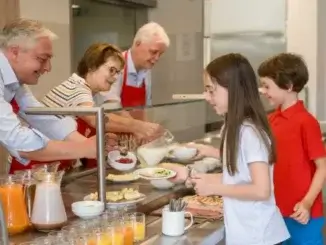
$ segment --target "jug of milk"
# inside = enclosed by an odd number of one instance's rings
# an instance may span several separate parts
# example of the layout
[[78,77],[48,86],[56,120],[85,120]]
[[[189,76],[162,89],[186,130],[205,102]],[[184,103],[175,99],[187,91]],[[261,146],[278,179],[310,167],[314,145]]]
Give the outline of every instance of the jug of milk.
[[174,137],[170,131],[166,130],[163,136],[152,141],[139,147],[137,150],[137,156],[141,164],[141,166],[154,166],[160,163],[162,159],[166,156],[169,150],[169,146],[173,141]]
[[46,232],[49,231],[59,229],[64,226],[67,222],[67,217],[63,201],[60,187],[64,171],[59,171],[57,172],[45,172],[39,175],[39,181],[36,186],[36,190],[33,207],[31,221],[34,226],[37,230]]

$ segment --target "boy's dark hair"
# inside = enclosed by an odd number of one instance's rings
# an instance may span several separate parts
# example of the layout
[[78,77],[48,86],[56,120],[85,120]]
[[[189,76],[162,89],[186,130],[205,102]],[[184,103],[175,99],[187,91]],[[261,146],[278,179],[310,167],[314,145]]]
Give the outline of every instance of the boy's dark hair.
[[260,77],[267,77],[271,79],[282,89],[288,90],[292,85],[292,91],[299,93],[304,87],[307,83],[309,78],[309,74],[308,69],[303,58],[297,54],[287,53],[282,53],[268,59],[261,64],[258,69],[258,73]]

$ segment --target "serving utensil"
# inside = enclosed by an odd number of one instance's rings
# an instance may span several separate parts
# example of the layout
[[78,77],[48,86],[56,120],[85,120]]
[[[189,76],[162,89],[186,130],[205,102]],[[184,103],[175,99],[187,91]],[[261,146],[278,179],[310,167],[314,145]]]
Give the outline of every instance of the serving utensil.
[[187,203],[181,198],[177,199],[171,199],[169,205],[169,211],[174,212],[179,212],[184,211],[187,205]]

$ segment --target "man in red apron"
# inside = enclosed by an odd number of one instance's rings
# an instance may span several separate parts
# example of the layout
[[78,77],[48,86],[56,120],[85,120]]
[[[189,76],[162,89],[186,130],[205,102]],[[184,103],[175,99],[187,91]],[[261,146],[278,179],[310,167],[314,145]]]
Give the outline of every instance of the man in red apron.
[[[9,158],[10,162],[10,168],[9,172],[10,174],[14,174],[16,170],[17,171],[31,169],[33,165],[46,164],[50,164],[55,162],[57,161],[51,162],[52,161],[48,162],[32,161],[27,165],[22,165],[15,157],[11,157]],[[67,170],[73,167],[73,165],[75,162],[75,160],[61,160],[60,162],[59,169],[63,169]],[[13,109],[13,112],[17,115],[20,109],[15,99],[13,99],[10,103]]]
[[[134,107],[151,105],[151,90],[150,71],[168,47],[170,42],[168,37],[163,28],[158,23],[150,22],[141,27],[137,32],[134,39],[132,47],[129,50],[124,52],[125,61],[126,61],[123,74],[117,82],[111,87],[110,91],[103,93],[96,98],[98,104],[108,101],[117,101],[121,102],[122,107]],[[140,115],[143,119],[144,117],[143,113],[137,113],[137,119]]]
[[[3,38],[3,42],[0,42],[0,144],[6,148],[12,155],[19,159],[19,163],[14,159],[10,171],[10,172],[30,168],[34,164],[39,162],[28,163],[30,159],[46,162],[56,161],[63,159],[96,158],[96,142],[94,138],[88,139],[76,132],[76,124],[74,120],[68,117],[61,119],[54,116],[44,116],[26,115],[23,110],[29,107],[38,107],[42,106],[25,85],[35,85],[42,74],[51,70],[52,47],[52,40],[57,36],[49,30],[38,21],[25,19],[18,19],[6,25],[1,31]],[[15,114],[19,111],[19,107],[21,108],[20,117],[33,127],[27,127],[23,126]],[[69,160],[68,165],[72,163]]]

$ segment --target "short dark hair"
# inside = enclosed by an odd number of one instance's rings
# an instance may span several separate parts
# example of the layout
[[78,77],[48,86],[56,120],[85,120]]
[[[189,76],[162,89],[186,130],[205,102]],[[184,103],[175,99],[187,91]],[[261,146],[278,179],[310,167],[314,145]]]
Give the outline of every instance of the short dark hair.
[[258,73],[260,77],[267,77],[273,80],[277,84],[279,88],[287,90],[292,86],[292,91],[299,93],[304,87],[307,83],[309,79],[309,74],[308,69],[304,60],[301,56],[296,54],[290,53],[282,53],[268,59],[261,64],[258,69]]
[[111,44],[105,43],[97,43],[93,44],[87,49],[82,58],[79,62],[77,68],[77,74],[82,77],[85,78],[85,77],[89,71],[98,69],[100,66],[107,62],[107,59],[112,57],[118,59],[121,63],[121,69],[124,67],[125,61],[119,48]]

